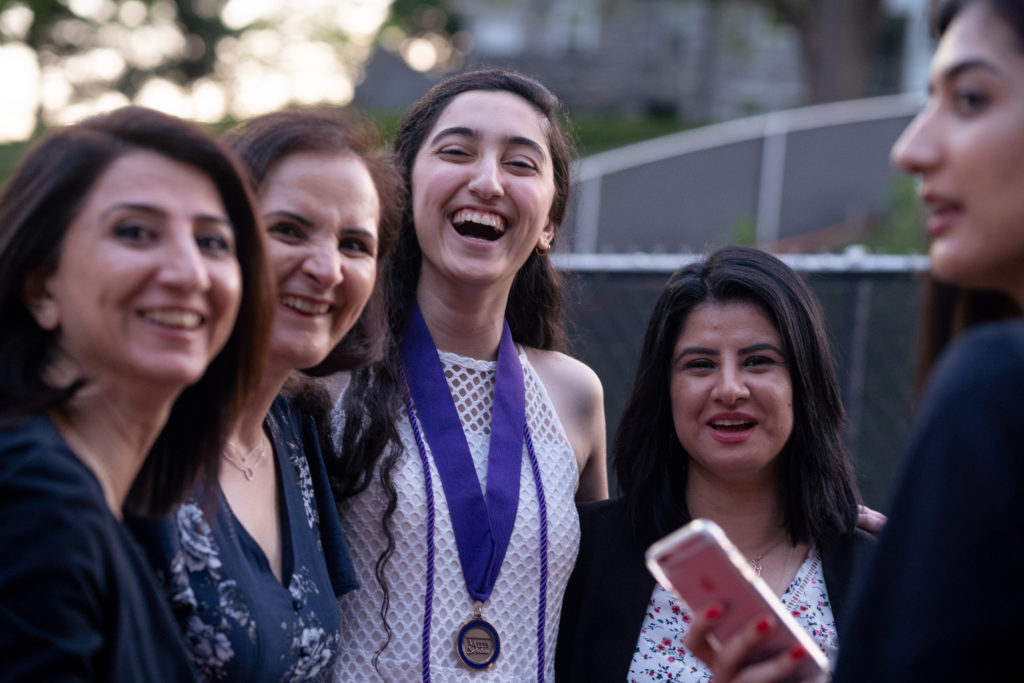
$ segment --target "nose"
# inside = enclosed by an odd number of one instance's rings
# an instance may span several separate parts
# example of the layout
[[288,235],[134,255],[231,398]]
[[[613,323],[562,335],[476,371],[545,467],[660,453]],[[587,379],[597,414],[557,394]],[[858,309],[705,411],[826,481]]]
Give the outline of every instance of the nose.
[[489,157],[482,157],[474,167],[474,174],[469,184],[469,191],[479,198],[485,200],[492,200],[504,196],[502,178],[499,160]]
[[324,289],[330,289],[341,283],[343,279],[343,258],[335,245],[319,245],[310,250],[302,262],[302,272]]
[[732,406],[749,397],[750,391],[739,368],[727,365],[722,368],[713,389],[713,397],[727,406]]
[[926,173],[937,165],[941,159],[940,136],[937,130],[939,124],[936,111],[929,105],[913,119],[894,144],[891,153],[892,163],[908,174],[919,175]]
[[207,291],[211,285],[210,277],[206,262],[190,226],[186,229],[176,231],[178,236],[168,241],[168,247],[165,251],[165,256],[162,262],[159,275],[160,281],[169,286],[189,290]]

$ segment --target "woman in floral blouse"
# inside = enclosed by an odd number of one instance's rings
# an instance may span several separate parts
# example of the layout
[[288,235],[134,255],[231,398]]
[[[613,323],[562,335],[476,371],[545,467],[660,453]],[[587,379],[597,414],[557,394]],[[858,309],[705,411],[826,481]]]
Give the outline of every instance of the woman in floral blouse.
[[357,586],[324,468],[320,434],[315,417],[321,393],[308,380],[293,376],[297,368],[311,377],[351,369],[377,356],[382,338],[378,306],[366,306],[374,289],[379,257],[390,249],[397,227],[399,182],[396,172],[380,151],[370,126],[329,113],[278,112],[254,119],[228,132],[225,140],[249,166],[268,239],[268,265],[278,290],[267,365],[241,419],[234,424],[222,455],[217,491],[200,492],[165,521],[136,524],[137,535],[146,547],[167,590],[200,677],[206,680],[271,681],[320,681],[329,673],[340,643],[340,618],[337,597]]
[[866,533],[856,529],[858,492],[842,439],[843,412],[820,305],[804,281],[777,258],[753,248],[727,247],[672,274],[655,307],[645,339],[635,384],[614,444],[614,464],[622,494],[618,499],[585,505],[581,510],[582,541],[579,556],[564,602],[557,660],[558,681],[728,681],[740,672],[782,676],[795,670],[808,654],[799,648],[752,666],[741,666],[750,647],[777,625],[767,616],[754,622],[721,648],[712,647],[706,637],[716,615],[691,613],[656,583],[644,565],[644,551],[649,544],[696,517],[715,520],[834,664],[836,656],[836,621],[856,557],[870,542]]

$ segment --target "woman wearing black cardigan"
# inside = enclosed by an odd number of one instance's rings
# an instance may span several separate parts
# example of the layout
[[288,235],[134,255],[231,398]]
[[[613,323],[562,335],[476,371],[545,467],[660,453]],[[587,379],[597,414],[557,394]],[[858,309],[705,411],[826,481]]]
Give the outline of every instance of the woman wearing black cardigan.
[[[619,499],[584,505],[581,510],[582,541],[577,564],[564,601],[557,662],[558,681],[626,681],[663,677],[686,681],[727,680],[741,669],[743,647],[713,649],[704,636],[714,616],[691,614],[658,586],[644,566],[644,550],[654,541],[698,516],[715,520],[835,663],[836,623],[853,570],[870,537],[857,529],[857,490],[841,436],[843,411],[820,306],[804,281],[778,259],[755,249],[728,247],[672,275],[656,305],[646,335],[635,386],[615,440],[614,462],[622,495]],[[807,653],[787,652],[761,665],[782,673],[793,669]],[[743,632],[750,644],[775,625],[768,619]]]

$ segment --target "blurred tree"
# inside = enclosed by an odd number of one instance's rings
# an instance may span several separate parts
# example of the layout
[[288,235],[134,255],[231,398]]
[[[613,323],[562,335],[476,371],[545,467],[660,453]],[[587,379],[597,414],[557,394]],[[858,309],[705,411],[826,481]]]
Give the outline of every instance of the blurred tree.
[[184,89],[214,72],[217,63],[216,46],[221,39],[238,33],[227,28],[221,18],[221,11],[228,0],[0,0],[0,19],[14,17],[13,21],[0,21],[0,43],[21,42],[33,50],[38,58],[41,96],[37,108],[37,126],[49,124],[56,110],[86,102],[106,101],[111,104],[120,96],[122,101],[133,100],[146,84],[157,78]]
[[461,28],[459,18],[448,6],[444,0],[393,0],[387,25],[400,28],[406,35],[415,36],[431,32],[437,33],[449,38],[457,33]]
[[46,126],[133,101],[206,122],[251,115],[293,103],[347,103],[370,45],[386,15],[388,3],[353,0],[282,0],[256,3],[249,0],[0,0],[0,44],[25,46],[34,54],[38,69],[36,125]]
[[[114,25],[134,29],[146,22],[145,13],[151,14],[150,21],[168,20],[175,25],[184,39],[179,48],[164,55],[166,60],[150,65],[143,61],[128,61],[123,74],[115,84],[116,88],[130,97],[136,93],[140,84],[149,76],[158,75],[183,86],[213,72],[216,62],[215,46],[220,39],[238,33],[228,29],[220,18],[221,11],[228,0],[104,0],[88,3],[76,3],[65,0],[0,0],[0,15],[9,8],[21,6],[31,11],[31,21],[21,41],[42,55],[64,57],[85,52],[103,46],[114,36],[102,27]],[[0,42],[13,38],[0,30]],[[79,12],[73,11],[76,4],[83,5]]]
[[771,10],[780,21],[795,28],[799,38],[810,103],[819,103],[864,97],[870,94],[873,67],[884,20],[883,0],[752,0]]

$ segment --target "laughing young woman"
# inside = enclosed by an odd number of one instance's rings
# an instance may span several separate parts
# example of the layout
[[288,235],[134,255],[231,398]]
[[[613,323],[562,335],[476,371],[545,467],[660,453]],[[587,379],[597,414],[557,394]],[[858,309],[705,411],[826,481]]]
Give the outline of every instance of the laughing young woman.
[[569,150],[559,126],[558,101],[537,81],[505,71],[474,71],[444,80],[413,106],[397,129],[394,147],[410,195],[396,252],[384,270],[391,330],[396,340],[383,362],[353,376],[339,403],[341,460],[332,471],[347,533],[361,542],[352,551],[362,590],[342,597],[344,635],[337,673],[344,680],[477,680],[483,668],[488,681],[551,680],[561,596],[576,556],[579,529],[574,500],[607,496],[602,389],[591,369],[557,350],[564,346],[560,280],[547,255],[566,211],[569,188]]

